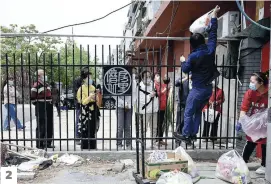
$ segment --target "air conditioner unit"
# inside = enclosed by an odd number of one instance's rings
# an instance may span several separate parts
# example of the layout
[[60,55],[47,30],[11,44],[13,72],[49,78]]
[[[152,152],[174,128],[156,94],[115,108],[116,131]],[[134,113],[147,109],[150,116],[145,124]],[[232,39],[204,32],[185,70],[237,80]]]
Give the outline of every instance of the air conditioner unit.
[[230,37],[234,37],[238,32],[238,27],[240,23],[239,21],[240,13],[237,11],[229,11],[222,16],[218,18],[218,29],[217,34],[218,38]]

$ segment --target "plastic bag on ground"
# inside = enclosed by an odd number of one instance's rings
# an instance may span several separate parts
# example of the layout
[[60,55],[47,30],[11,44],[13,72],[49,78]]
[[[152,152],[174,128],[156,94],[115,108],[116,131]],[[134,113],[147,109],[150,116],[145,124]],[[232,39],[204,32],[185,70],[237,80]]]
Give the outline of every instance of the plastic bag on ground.
[[175,155],[183,161],[188,161],[188,174],[190,174],[192,178],[198,177],[199,175],[199,173],[193,160],[192,159],[180,145],[176,150],[175,148]]
[[57,159],[57,162],[64,163],[66,165],[73,165],[81,162],[82,160],[82,158],[80,156],[74,155],[65,154],[63,155]]
[[199,33],[203,34],[207,32],[210,27],[210,23],[209,25],[211,18],[211,13],[214,11],[212,10],[210,11],[199,18],[193,22],[193,23],[190,27],[190,29],[189,27],[190,32],[195,33]]
[[168,172],[161,175],[156,183],[157,184],[193,184],[191,176],[185,173],[177,171],[171,171],[173,172]]
[[242,129],[245,133],[247,135],[250,137],[251,137],[252,141],[256,142],[258,140],[262,138],[266,138],[267,136],[267,123],[268,109],[264,110],[254,114],[251,116],[250,117],[246,115],[241,118],[240,118],[239,122],[241,123],[242,127]]
[[237,151],[233,150],[224,154],[219,158],[216,169],[216,177],[225,181],[226,181],[230,182],[234,184],[247,184],[250,182],[249,171],[247,166],[243,159],[239,154]]
[[43,158],[38,158],[40,159],[33,160],[26,162],[21,163],[18,167],[18,170],[26,172],[32,172],[36,170],[42,170],[48,167],[53,163],[51,159]]

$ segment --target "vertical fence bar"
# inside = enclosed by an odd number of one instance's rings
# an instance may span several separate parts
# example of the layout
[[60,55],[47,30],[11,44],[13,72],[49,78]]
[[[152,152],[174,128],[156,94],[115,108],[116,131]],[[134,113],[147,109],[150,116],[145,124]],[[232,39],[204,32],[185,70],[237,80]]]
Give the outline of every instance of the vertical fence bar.
[[[110,141],[109,146],[110,152],[112,148],[112,141],[111,143],[112,139],[111,141],[112,137],[111,132],[112,128],[111,121],[111,114],[112,114],[111,110],[111,106],[110,104],[110,107],[109,118],[110,116],[109,121],[109,135]],[[111,66],[111,45],[109,45],[109,60]],[[112,96],[112,95],[110,94],[109,96],[111,100]]]
[[[59,142],[60,146],[59,144],[60,148],[60,152],[62,149],[62,141],[61,143],[62,136],[61,127],[62,123],[61,121],[62,119],[60,114],[59,119],[59,138],[60,138]],[[60,66],[61,62],[60,61],[60,54],[59,51],[57,55],[58,69],[58,77],[59,81],[61,80],[61,76],[60,71],[61,73]],[[64,106],[64,98],[63,101],[62,105]],[[60,88],[60,82],[59,84],[59,90]]]
[[[103,137],[102,144],[102,149],[104,152],[104,144],[105,140],[104,142],[105,135],[105,131],[104,133],[105,128],[104,117],[105,113],[104,112],[104,104],[103,99],[102,97],[102,102],[103,110],[102,109],[103,113],[102,115],[103,123],[102,121],[103,125],[103,129],[102,136]],[[102,64],[104,67],[104,45],[102,45]],[[104,75],[104,68],[102,68],[102,75],[103,77]],[[104,84],[104,79],[102,76],[103,80],[102,78],[102,80]],[[102,92],[102,96],[103,96],[103,91]],[[101,85],[103,86],[103,84]],[[101,88],[103,89],[103,87]]]
[[73,130],[74,138],[74,142],[73,140],[74,145],[74,149],[76,152],[76,146],[78,141],[75,139],[78,138],[77,135],[78,130],[77,129],[77,104],[75,103],[76,101],[77,95],[77,91],[74,90],[75,88],[74,84],[75,85],[76,85],[74,81],[75,81],[75,76],[74,78],[75,72],[75,61],[73,58],[72,63],[72,77],[73,91],[73,95],[75,99],[74,98],[73,103],[72,105],[74,109],[73,110],[73,116],[74,124],[73,122],[74,128],[74,132]]
[[[18,111],[17,113],[18,108],[16,107],[18,107],[17,96],[17,91],[16,87],[17,89],[16,85],[17,87],[16,71],[17,67],[16,69],[16,57],[15,53],[13,54],[14,66],[13,77],[14,81],[15,97],[15,119],[16,135],[16,145],[18,145]],[[16,148],[17,150],[18,152],[18,147]]]
[[[119,112],[120,109],[118,107],[119,103],[118,105],[119,96],[114,96],[116,100],[116,133],[117,131],[116,136],[116,146],[117,152],[119,147],[118,142],[118,134],[119,120],[118,116]],[[121,143],[121,145],[123,141],[124,144],[124,150],[125,148],[125,141],[126,143],[125,135],[126,135],[125,131],[122,130],[125,130],[125,124],[127,123],[123,123],[124,128],[123,126],[121,130],[123,134],[124,138],[125,139],[120,139]],[[118,50],[118,45],[116,45],[116,53],[113,54],[116,54],[117,64],[116,62],[117,67],[119,65]],[[123,104],[124,108],[123,109],[123,119],[125,122],[125,113],[126,113],[124,109],[125,107],[125,96],[123,96],[124,101]],[[110,118],[111,120],[111,117]]]
[[[219,148],[222,149],[222,138],[221,137],[223,136],[222,133],[222,127],[223,119],[223,115],[222,113],[220,120],[220,136]],[[226,70],[225,69],[224,54],[222,57],[222,71]],[[222,77],[222,91],[224,91],[224,81]],[[223,104],[221,110],[223,113]]]
[[[54,105],[56,104],[53,104],[58,102],[54,102],[52,99],[52,117],[53,115],[52,120],[52,122],[51,127],[52,125],[51,130],[52,128],[51,132],[52,130],[52,135],[50,135],[50,137],[52,136],[52,142],[51,144],[53,148],[52,148],[54,152],[55,147],[54,144],[55,146],[54,139],[54,124],[55,126],[54,119],[55,121],[54,114]],[[57,86],[55,86],[55,81],[52,79],[54,79],[53,70],[53,55],[54,54],[50,53],[50,64],[51,78],[51,82],[53,85],[51,86],[52,88]]]
[[[235,80],[235,84],[234,99],[234,116],[233,131],[233,137],[237,136],[235,134],[235,130],[237,115],[237,91],[238,85],[237,87],[238,83],[237,76],[236,76]],[[236,139],[234,137],[233,142],[233,149],[235,149],[235,143]],[[234,67],[236,66],[231,66]]]
[[[46,84],[47,80],[46,82],[45,77],[47,75],[45,75],[47,71],[46,70],[46,55],[47,54],[43,53],[43,69],[44,73],[43,75],[44,79],[43,77],[44,81],[43,80],[44,84],[44,108],[45,112],[44,116],[45,124],[45,140],[43,136],[42,139],[43,145],[45,141],[45,149],[47,152],[48,144],[48,121],[47,116],[48,118],[47,113],[48,113],[47,111],[46,92],[47,88],[46,90]],[[43,131],[42,129],[41,131]]]
[[[65,91],[66,95],[66,99],[68,99],[68,63],[67,59],[68,55],[68,47],[66,43],[65,45],[65,66],[66,70],[65,75],[66,81],[65,79],[66,83],[65,89],[66,93]],[[68,117],[68,108],[67,106],[66,113],[66,128],[67,140],[66,145],[67,143],[67,151],[69,151],[68,133],[68,123],[69,125]],[[72,57],[74,61],[74,44],[73,46],[72,50],[73,49],[72,53],[73,57]]]
[[[40,141],[41,141],[43,140],[38,140],[39,137],[40,139],[40,126],[38,125],[39,123],[39,118],[40,116],[38,108],[39,104],[36,102],[35,108],[36,124],[36,139],[37,139],[36,141],[36,146],[37,148],[40,147]],[[38,56],[38,53],[36,53],[35,62],[35,67],[36,65],[35,70],[36,68],[35,73],[35,75],[34,84],[38,82],[38,63],[39,59],[41,56],[41,54],[39,58]],[[37,145],[38,142],[39,145]]]
[[26,145],[25,142],[26,144],[25,139],[25,116],[24,101],[24,77],[23,64],[24,66],[23,57],[23,53],[21,53],[21,69],[22,79],[21,77],[22,85],[22,97],[21,95],[22,101],[22,109],[23,115],[22,113],[23,117],[23,141],[24,139],[23,143],[24,147]]
[[[7,101],[9,105],[10,101],[9,94],[10,93],[8,89],[9,85],[9,81],[8,78],[10,74],[9,73],[9,68],[8,59],[8,55],[6,52],[6,79],[7,85],[6,83],[7,91]],[[8,129],[9,144],[11,144],[10,138],[11,140],[10,129],[10,123],[11,119],[10,114],[10,109],[8,104],[7,109],[7,118],[8,122],[7,127],[4,128],[8,128],[7,131]],[[10,145],[9,148],[10,149],[11,149]]]
[[[96,106],[98,108],[95,108],[95,121],[96,125],[95,128],[95,135],[94,133],[95,137],[96,145],[96,151],[97,149],[97,141],[98,143],[97,137],[98,131],[97,132],[96,130],[99,130],[98,129],[97,125],[98,127],[100,123],[99,121],[101,121],[97,119],[100,117],[97,117],[97,111],[99,111],[99,106],[97,104],[97,100],[99,99],[96,99],[97,97],[97,95],[95,95],[95,100]],[[97,80],[97,69],[96,71],[97,67],[96,69],[97,65],[97,47],[95,43],[94,54],[94,62],[95,68],[94,66],[95,80],[94,78],[95,82],[95,86],[96,84],[95,89],[96,89],[95,94],[97,94],[97,85],[96,80],[97,82],[96,78]]]
[[31,89],[32,85],[31,81],[32,77],[31,79],[31,74],[32,74],[30,65],[31,63],[31,56],[29,52],[28,55],[28,61],[29,67],[28,65],[29,75],[29,79],[28,77],[29,81],[29,96],[30,104],[29,102],[30,106],[30,137],[31,147],[33,147],[33,143],[32,138],[33,140],[32,129],[32,122],[33,124],[32,119],[32,109],[31,94]]
[[[228,101],[227,116],[227,134],[226,145],[226,149],[228,149],[228,145],[229,139],[228,140],[229,134],[229,126],[230,122],[229,120],[230,106],[230,94],[231,90],[230,89],[231,85],[231,81],[229,76],[228,82]],[[229,75],[230,77],[231,75],[231,68],[229,68]]]
[[[173,58],[173,80],[169,81],[173,84],[170,86],[170,90],[172,90],[173,94],[172,93],[173,97],[173,109],[172,120],[171,124],[172,123],[171,127],[172,129],[172,133],[175,132],[174,126],[175,124],[175,102],[176,104],[175,93],[176,93],[174,85],[175,84],[176,76],[176,56],[174,53]],[[174,148],[174,144],[175,146],[174,142],[175,138],[174,140],[173,135],[171,140],[172,144],[172,151]]]

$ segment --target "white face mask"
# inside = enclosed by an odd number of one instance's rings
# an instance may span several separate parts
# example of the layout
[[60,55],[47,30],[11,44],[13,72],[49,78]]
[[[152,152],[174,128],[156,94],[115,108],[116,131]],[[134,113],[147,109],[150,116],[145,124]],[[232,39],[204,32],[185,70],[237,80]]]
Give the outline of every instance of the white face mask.
[[41,76],[41,78],[40,79],[44,82],[48,81],[47,80],[47,76]]
[[8,82],[9,85],[14,85],[14,81],[10,80]]

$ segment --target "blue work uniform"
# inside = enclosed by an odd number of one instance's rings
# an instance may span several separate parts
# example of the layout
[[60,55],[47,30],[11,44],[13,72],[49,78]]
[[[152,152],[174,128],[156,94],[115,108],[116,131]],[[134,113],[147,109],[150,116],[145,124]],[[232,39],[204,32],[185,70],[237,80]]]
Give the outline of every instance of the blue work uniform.
[[187,100],[184,115],[184,125],[182,133],[183,136],[195,136],[198,132],[201,121],[202,110],[208,101],[212,93],[212,87],[211,82],[219,76],[220,74],[217,69],[215,63],[215,57],[217,38],[217,18],[211,18],[211,25],[207,44],[203,44],[196,48],[192,52],[188,57],[187,61],[181,63],[182,72],[187,73],[192,72],[192,88],[187,98]]

